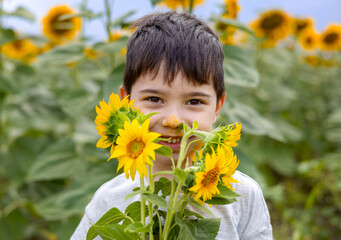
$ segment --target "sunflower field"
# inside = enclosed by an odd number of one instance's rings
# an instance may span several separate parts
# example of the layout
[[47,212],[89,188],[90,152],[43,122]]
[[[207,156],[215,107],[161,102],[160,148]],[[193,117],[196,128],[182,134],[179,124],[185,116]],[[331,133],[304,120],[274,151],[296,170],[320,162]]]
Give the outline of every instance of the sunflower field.
[[[106,12],[96,13],[89,9],[85,0],[76,10],[66,5],[55,6],[47,12],[41,22],[42,30],[40,35],[25,35],[5,25],[6,19],[17,18],[33,21],[36,17],[25,8],[20,7],[9,13],[1,8],[7,1],[0,2],[0,240],[69,239],[81,219],[85,207],[99,186],[117,175],[117,161],[107,162],[109,152],[95,147],[99,137],[95,129],[96,105],[103,99],[107,100],[112,92],[117,92],[122,82],[125,63],[125,47],[127,40],[134,30],[130,26],[134,19],[134,11],[118,16],[113,15],[111,0],[104,0]],[[313,240],[341,239],[341,143],[341,24],[330,24],[318,33],[314,26],[314,18],[298,18],[280,9],[270,9],[260,13],[257,19],[247,25],[237,20],[241,7],[237,0],[223,0],[218,14],[214,14],[207,20],[220,36],[225,56],[224,65],[227,99],[217,124],[226,125],[236,121],[242,124],[242,139],[235,151],[240,161],[238,169],[253,177],[261,186],[269,208],[275,239]],[[205,0],[150,0],[155,9],[161,7],[194,13],[197,5],[202,4]],[[99,19],[103,22],[107,35],[102,41],[94,42],[84,35],[84,30],[90,22]]]

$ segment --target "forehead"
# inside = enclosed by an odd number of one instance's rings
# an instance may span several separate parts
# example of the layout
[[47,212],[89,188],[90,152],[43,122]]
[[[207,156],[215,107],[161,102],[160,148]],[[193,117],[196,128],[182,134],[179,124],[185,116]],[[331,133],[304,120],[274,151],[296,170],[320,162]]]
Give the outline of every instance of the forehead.
[[175,76],[174,80],[170,84],[164,79],[164,75],[160,70],[157,75],[151,74],[150,73],[140,76],[132,86],[132,92],[137,91],[143,91],[147,89],[150,90],[157,90],[163,92],[168,92],[170,91],[175,94],[178,93],[196,92],[200,91],[201,92],[205,92],[213,97],[217,97],[215,91],[212,81],[208,84],[203,84],[195,83],[187,79],[183,74],[179,73]]

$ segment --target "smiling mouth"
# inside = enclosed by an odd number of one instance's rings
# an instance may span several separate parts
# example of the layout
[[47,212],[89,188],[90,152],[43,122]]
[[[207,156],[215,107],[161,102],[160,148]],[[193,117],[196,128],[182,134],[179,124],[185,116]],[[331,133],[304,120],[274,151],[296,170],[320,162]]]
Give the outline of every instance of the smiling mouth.
[[160,141],[165,143],[174,144],[181,143],[182,137],[178,137],[166,136],[162,136],[163,139],[168,139],[166,140]]

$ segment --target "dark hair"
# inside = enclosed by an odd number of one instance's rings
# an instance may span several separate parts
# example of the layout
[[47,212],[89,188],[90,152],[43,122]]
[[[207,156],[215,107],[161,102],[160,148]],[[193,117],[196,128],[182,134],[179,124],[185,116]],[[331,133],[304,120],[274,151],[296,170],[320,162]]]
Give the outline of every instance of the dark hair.
[[209,84],[212,80],[218,99],[221,98],[225,90],[224,85],[224,80],[223,63],[224,55],[217,35],[207,24],[191,15],[186,13],[178,13],[174,11],[152,14],[143,17],[132,26],[137,28],[130,38],[127,45],[127,59],[124,77],[124,86],[128,94],[130,94],[132,86],[141,75],[151,73],[157,75],[161,67],[165,69],[164,74],[165,83],[171,84],[177,74],[181,73],[191,82],[195,84]]

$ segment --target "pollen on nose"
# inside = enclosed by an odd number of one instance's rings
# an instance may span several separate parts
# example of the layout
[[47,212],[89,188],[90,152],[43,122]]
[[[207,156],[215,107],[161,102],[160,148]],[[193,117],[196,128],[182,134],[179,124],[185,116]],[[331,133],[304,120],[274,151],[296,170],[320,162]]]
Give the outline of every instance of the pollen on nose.
[[165,126],[176,127],[179,125],[179,122],[175,115],[173,115],[169,116],[165,121],[164,124]]

